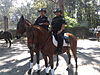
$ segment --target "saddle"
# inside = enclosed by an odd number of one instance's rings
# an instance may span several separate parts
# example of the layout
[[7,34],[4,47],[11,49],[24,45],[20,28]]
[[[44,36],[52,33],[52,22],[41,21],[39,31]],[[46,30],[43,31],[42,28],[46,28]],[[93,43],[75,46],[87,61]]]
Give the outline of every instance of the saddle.
[[[64,34],[63,45],[64,46],[69,46],[69,42],[68,39],[69,41],[69,36],[65,35]],[[54,45],[57,47],[57,42],[53,34],[52,36],[52,40]]]

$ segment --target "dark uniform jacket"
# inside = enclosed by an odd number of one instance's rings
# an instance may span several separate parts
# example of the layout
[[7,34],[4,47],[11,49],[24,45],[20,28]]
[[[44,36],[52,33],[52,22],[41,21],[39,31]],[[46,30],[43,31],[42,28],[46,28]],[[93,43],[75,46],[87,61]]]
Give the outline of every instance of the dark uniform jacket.
[[38,25],[48,30],[48,25],[44,25],[42,24],[46,22],[49,23],[48,18],[45,16],[39,16],[35,22],[34,25]]
[[61,29],[62,25],[62,24],[66,24],[66,22],[63,16],[57,16],[53,18],[51,23],[53,32],[57,32]]

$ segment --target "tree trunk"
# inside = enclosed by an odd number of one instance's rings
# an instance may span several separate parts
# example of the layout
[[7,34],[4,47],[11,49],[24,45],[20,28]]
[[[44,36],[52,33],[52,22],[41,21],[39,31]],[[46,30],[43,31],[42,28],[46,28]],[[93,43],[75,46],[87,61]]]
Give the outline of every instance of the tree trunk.
[[62,15],[64,15],[64,0],[58,0],[59,7],[62,11]]
[[64,0],[49,0],[55,3],[55,8],[60,8],[62,11],[62,15],[64,15]]
[[4,16],[4,31],[7,31],[8,29],[8,17],[6,16]]

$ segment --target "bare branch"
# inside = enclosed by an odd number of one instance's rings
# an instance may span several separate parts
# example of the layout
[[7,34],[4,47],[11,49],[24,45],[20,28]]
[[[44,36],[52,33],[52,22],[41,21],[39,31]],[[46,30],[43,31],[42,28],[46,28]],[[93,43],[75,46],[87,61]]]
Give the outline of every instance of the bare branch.
[[57,0],[53,1],[55,0],[48,0],[51,1],[56,4],[59,3],[55,1]]

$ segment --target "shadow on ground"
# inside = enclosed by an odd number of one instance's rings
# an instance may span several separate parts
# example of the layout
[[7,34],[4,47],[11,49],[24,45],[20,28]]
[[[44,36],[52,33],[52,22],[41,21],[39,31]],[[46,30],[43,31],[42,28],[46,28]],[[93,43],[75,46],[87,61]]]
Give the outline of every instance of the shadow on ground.
[[100,72],[100,58],[99,60],[100,56],[100,48],[92,47],[88,48],[78,47],[78,58],[83,59],[81,60],[85,60],[80,64],[83,65],[88,65],[89,64],[99,66],[97,67],[94,66],[93,68],[99,72]]

